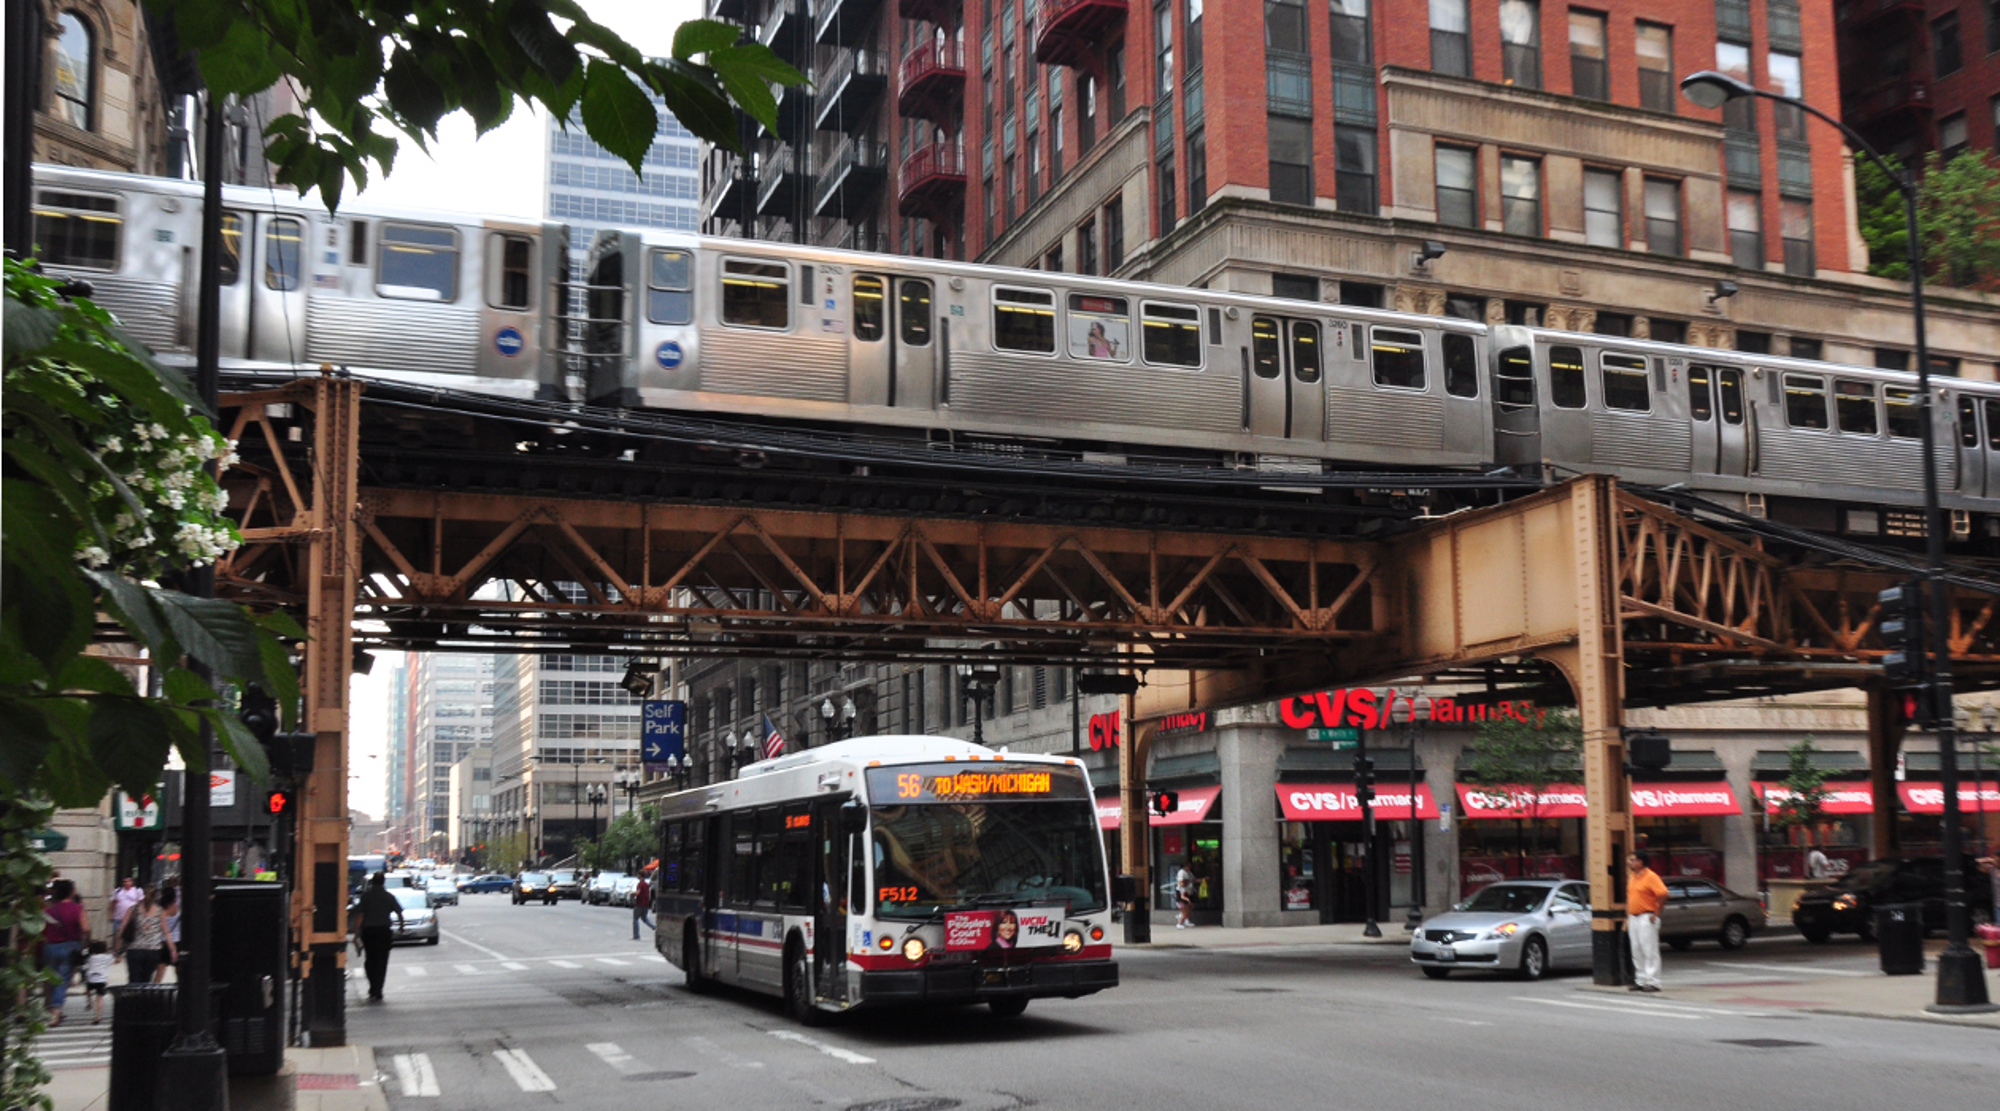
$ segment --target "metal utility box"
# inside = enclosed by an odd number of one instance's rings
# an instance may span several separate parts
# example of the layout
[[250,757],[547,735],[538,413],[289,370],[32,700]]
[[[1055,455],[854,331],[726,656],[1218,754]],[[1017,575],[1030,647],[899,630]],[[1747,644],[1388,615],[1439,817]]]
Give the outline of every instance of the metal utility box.
[[272,1075],[282,1068],[285,1047],[284,1002],[288,963],[288,893],[283,883],[263,881],[217,880],[213,889],[212,916],[211,977],[221,987],[219,1034],[231,1075]]
[[1922,904],[1883,904],[1875,908],[1876,928],[1882,973],[1889,975],[1917,975],[1923,973],[1925,964]]

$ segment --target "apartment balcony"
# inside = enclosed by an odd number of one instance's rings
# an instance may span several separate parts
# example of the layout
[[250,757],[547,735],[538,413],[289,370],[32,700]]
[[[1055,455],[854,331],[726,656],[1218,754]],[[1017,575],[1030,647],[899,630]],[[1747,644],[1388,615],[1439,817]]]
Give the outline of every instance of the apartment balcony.
[[955,142],[938,142],[921,146],[902,162],[900,169],[898,212],[902,216],[933,218],[949,213],[962,204],[967,182],[963,144]]
[[850,138],[841,144],[818,170],[813,205],[814,216],[857,220],[873,211],[887,177],[887,143]]
[[951,0],[898,0],[897,14],[900,18],[940,25],[948,24],[953,5]]
[[771,48],[780,58],[796,66],[804,65],[810,52],[804,31],[809,25],[804,0],[779,0],[766,19],[757,29],[756,36],[758,42]]
[[815,127],[820,130],[847,132],[862,125],[880,101],[888,85],[889,64],[887,55],[881,51],[852,49],[843,51],[818,79],[819,96]]
[[1846,0],[1836,6],[1837,22],[1842,30],[1853,32],[1868,28],[1881,18],[1895,16],[1921,23],[1927,16],[1927,6],[1924,0]]
[[1044,0],[1035,18],[1034,41],[1034,60],[1040,64],[1076,67],[1086,66],[1113,31],[1125,22],[1127,14],[1127,0]]
[[924,118],[943,123],[948,121],[952,105],[963,95],[966,76],[964,44],[949,39],[945,43],[925,43],[910,51],[901,61],[898,106],[901,115]]
[[744,176],[742,158],[732,153],[722,153],[718,177],[709,183],[703,198],[704,214],[711,218],[734,218],[741,208],[747,191],[750,187]]
[[706,13],[708,18],[725,21],[740,22],[746,19],[749,11],[749,0],[707,0]]
[[792,147],[786,144],[778,144],[770,150],[769,155],[759,160],[756,211],[763,216],[788,216],[801,197],[804,186],[804,175],[800,172],[798,160]]
[[882,6],[882,0],[819,0],[819,6],[815,13],[814,40],[817,44],[848,47],[858,46],[866,42]]
[[1878,85],[1848,101],[1842,111],[1846,121],[1855,126],[1877,124],[1901,114],[1931,114],[1933,107],[1929,83],[1923,80],[1903,78]]

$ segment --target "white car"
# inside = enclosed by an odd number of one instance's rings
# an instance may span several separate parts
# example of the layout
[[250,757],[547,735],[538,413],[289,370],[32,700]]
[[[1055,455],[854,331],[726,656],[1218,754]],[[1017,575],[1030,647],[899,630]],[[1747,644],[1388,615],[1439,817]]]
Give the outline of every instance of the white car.
[[639,877],[627,875],[622,875],[616,882],[611,893],[610,900],[613,905],[625,907],[629,907],[634,904],[637,888],[640,881]]

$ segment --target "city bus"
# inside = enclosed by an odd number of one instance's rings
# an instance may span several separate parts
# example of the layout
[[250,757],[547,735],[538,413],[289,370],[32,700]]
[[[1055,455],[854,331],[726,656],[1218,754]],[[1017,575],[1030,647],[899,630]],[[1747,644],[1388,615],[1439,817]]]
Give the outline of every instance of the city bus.
[[807,1025],[855,1008],[930,1003],[987,1003],[997,1016],[1018,1016],[1035,997],[1076,998],[1117,985],[1109,880],[1088,778],[1077,759],[1003,752],[945,737],[872,735],[747,765],[732,780],[668,795],[661,805],[655,946],[697,992],[719,982],[782,996],[792,1017]]

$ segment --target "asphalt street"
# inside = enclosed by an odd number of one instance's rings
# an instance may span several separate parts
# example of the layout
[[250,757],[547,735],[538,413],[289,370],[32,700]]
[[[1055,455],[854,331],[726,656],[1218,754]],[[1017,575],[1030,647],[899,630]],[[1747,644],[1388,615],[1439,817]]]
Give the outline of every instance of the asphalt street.
[[512,906],[505,895],[477,895],[442,910],[443,943],[396,950],[384,1004],[365,1004],[358,962],[350,975],[349,1038],[375,1047],[384,1090],[397,1111],[539,1107],[827,1108],[881,1111],[1034,1107],[1129,1111],[1134,1108],[1534,1109],[1567,1108],[1990,1108],[2000,1087],[2000,1042],[1990,1030],[1673,1001],[1675,979],[1753,985],[1774,975],[1871,975],[1873,950],[1854,944],[1814,947],[1792,938],[1760,939],[1736,955],[1706,945],[1667,955],[1665,997],[1590,991],[1588,975],[1567,974],[1534,984],[1465,973],[1439,983],[1423,980],[1397,947],[1334,945],[1119,951],[1123,986],[1085,999],[1036,1001],[1022,1018],[997,1019],[982,1007],[855,1015],[812,1030],[791,1022],[775,999],[729,991],[697,998],[646,941],[630,941],[630,911],[576,904]]

